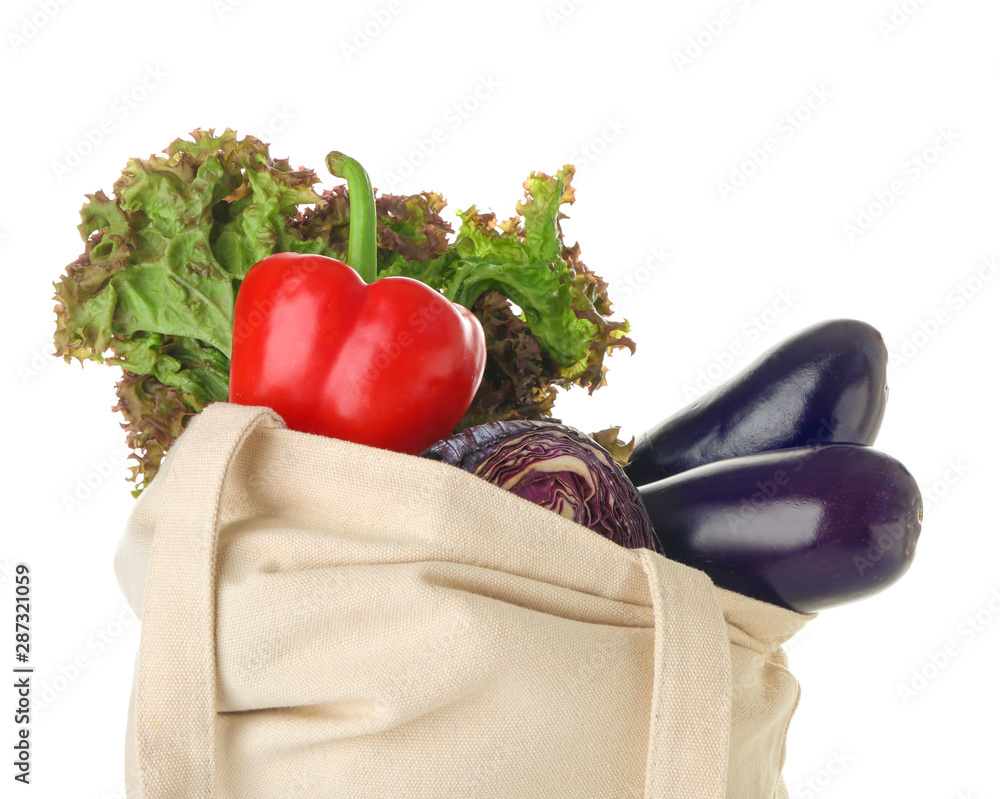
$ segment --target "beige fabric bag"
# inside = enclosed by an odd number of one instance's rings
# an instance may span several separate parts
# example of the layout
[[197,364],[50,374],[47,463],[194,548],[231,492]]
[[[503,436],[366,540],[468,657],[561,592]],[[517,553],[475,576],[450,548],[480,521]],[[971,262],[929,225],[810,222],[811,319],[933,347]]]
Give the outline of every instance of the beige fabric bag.
[[706,575],[647,550],[625,550],[591,531],[446,464],[291,431],[268,409],[216,404],[197,417],[170,452],[158,477],[138,500],[115,559],[119,584],[143,625],[127,729],[126,782],[130,799],[658,799],[757,799],[788,796],[780,777],[787,726],[799,698],[780,645],[812,618],[714,588]]

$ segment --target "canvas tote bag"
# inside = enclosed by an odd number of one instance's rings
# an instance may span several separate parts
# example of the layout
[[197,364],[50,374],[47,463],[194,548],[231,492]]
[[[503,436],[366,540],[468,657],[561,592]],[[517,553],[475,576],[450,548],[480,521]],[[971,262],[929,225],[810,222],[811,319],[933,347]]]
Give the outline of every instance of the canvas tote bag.
[[627,550],[587,529],[448,464],[287,430],[272,410],[218,403],[197,416],[167,455],[160,473],[138,500],[115,558],[120,587],[143,624],[127,722],[126,782],[129,799],[722,799],[787,797],[781,776],[786,730],[800,693],[780,646],[811,618],[715,588],[705,574],[646,550]]

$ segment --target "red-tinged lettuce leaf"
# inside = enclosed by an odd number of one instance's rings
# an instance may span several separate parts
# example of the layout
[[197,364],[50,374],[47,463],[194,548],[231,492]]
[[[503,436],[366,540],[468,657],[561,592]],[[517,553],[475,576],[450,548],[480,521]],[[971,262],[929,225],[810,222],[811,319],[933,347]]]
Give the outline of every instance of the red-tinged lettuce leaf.
[[506,296],[521,309],[528,327],[550,357],[561,367],[561,376],[571,380],[584,371],[592,340],[596,333],[594,324],[576,314],[572,275],[562,262],[543,261],[515,264],[493,263],[477,258],[460,260],[445,290],[445,295],[453,301],[470,308],[485,291],[495,291]]
[[135,480],[148,481],[156,471],[163,452],[190,416],[210,402],[227,399],[234,302],[240,280],[251,266],[266,255],[300,245],[292,225],[301,205],[321,199],[310,187],[319,180],[310,170],[291,170],[287,161],[271,159],[266,144],[252,137],[238,138],[233,130],[216,135],[211,131],[194,131],[191,140],[177,139],[162,155],[128,161],[109,198],[103,191],[90,195],[81,212],[80,232],[86,248],[55,285],[57,306],[56,354],[67,359],[106,361],[121,366],[127,374],[117,389],[137,462]]
[[126,421],[122,426],[127,432],[127,441],[134,453],[130,456],[137,462],[132,468],[132,478],[139,486],[136,495],[157,473],[163,455],[192,416],[204,409],[211,402],[226,401],[228,397],[229,360],[217,350],[191,338],[174,338],[152,333],[121,345],[113,362],[123,368],[123,378],[117,385],[119,401],[115,409],[121,412]]
[[538,340],[531,334],[525,321],[513,312],[509,299],[496,291],[488,291],[477,299],[472,308],[473,313],[479,318],[484,328],[488,355],[483,379],[472,405],[458,426],[459,430],[493,421],[524,420],[549,420],[557,396],[556,385],[565,385],[565,381],[551,375],[553,367],[543,354]]
[[[162,155],[128,161],[110,197],[100,191],[86,198],[79,229],[86,249],[56,284],[56,354],[64,358],[105,362],[122,367],[125,377],[118,383],[118,411],[122,413],[135,460],[132,476],[142,489],[155,474],[163,454],[191,417],[211,402],[227,400],[235,296],[241,280],[255,263],[274,252],[291,251],[341,257],[346,253],[348,204],[343,187],[317,195],[313,188],[319,179],[310,169],[292,169],[287,159],[273,159],[263,141],[228,130],[221,133],[196,129],[189,139],[176,139]],[[405,197],[382,195],[377,202],[380,264],[388,266],[399,257],[413,262],[444,255],[452,228],[438,214],[445,201],[438,195],[429,193]]]
[[477,212],[475,208],[459,214],[462,223],[455,246],[462,260],[455,266],[444,293],[453,300],[469,307],[487,290],[494,290],[510,298],[520,309],[531,332],[546,353],[559,367],[558,376],[566,381],[588,388],[591,392],[604,383],[604,357],[615,349],[626,348],[634,352],[634,342],[627,338],[628,322],[611,320],[612,308],[607,293],[607,284],[587,268],[580,259],[579,244],[565,244],[560,220],[567,218],[561,208],[576,198],[571,183],[575,168],[567,165],[553,177],[534,171],[525,183],[526,198],[517,205],[518,216],[498,224],[494,215]]
[[592,392],[605,384],[606,358],[614,349],[634,350],[627,321],[614,320],[606,283],[583,264],[578,243],[566,244],[562,233],[563,207],[574,201],[573,166],[566,166],[554,176],[533,172],[525,183],[525,199],[516,205],[517,215],[500,223],[493,213],[481,213],[474,207],[457,214],[462,222],[455,245],[441,258],[421,263],[395,262],[389,273],[412,276],[442,290],[451,299],[472,309],[484,326],[489,346],[486,373],[478,394],[459,428],[501,419],[549,419],[558,389],[578,385]]
[[[439,214],[446,204],[441,195],[432,192],[406,196],[376,194],[376,234],[378,238],[378,272],[390,274],[394,264],[398,262],[418,264],[444,256],[450,244],[448,237],[454,230]],[[322,254],[339,259],[347,257],[350,205],[348,189],[342,186],[331,190],[324,191],[320,203],[314,208],[307,209],[295,223],[295,229],[304,241],[322,243]]]
[[376,197],[376,208],[379,220],[378,230],[379,247],[391,256],[389,262],[400,259],[422,262],[441,257],[445,254],[450,244],[449,235],[453,233],[451,225],[441,218],[440,212],[447,205],[441,194],[425,192],[417,195],[401,196],[381,194]]
[[621,430],[620,426],[613,426],[591,434],[589,436],[608,452],[616,463],[623,468],[627,465],[635,445],[635,437],[631,438],[627,443],[618,437]]
[[[136,463],[133,477],[142,489],[157,472],[161,458],[190,418],[211,402],[227,400],[234,303],[242,278],[255,263],[274,252],[291,251],[344,259],[348,246],[349,196],[344,185],[316,194],[317,175],[307,168],[292,169],[287,159],[273,159],[263,141],[227,130],[221,133],[199,130],[170,144],[163,155],[129,160],[110,197],[100,191],[87,197],[79,227],[85,250],[56,284],[56,354],[67,359],[103,361],[123,368],[118,405]],[[517,215],[504,222],[473,208],[458,214],[462,224],[458,236],[440,214],[446,203],[437,193],[376,196],[379,277],[402,275],[418,279],[472,309],[484,326],[488,347],[486,373],[475,401],[457,429],[497,419],[549,419],[559,389],[578,384],[592,391],[604,383],[604,357],[615,348],[634,349],[625,321],[614,321],[605,283],[581,263],[578,246],[563,243],[561,207],[573,201],[572,166],[552,177],[534,172],[525,183],[525,199],[516,205]]]
[[164,384],[179,390],[190,406],[204,406],[211,402],[225,400],[228,395],[229,360],[216,349],[194,338],[172,337],[155,334],[148,334],[120,344],[112,363],[134,373],[152,376]]
[[190,419],[206,406],[188,401],[178,389],[162,384],[155,376],[124,371],[121,380],[116,384],[117,404],[113,409],[121,414],[125,421],[121,426],[126,432],[126,443],[133,451],[130,457],[137,462],[131,469],[133,482],[138,486],[133,492],[136,497],[155,475],[166,452],[183,430]]

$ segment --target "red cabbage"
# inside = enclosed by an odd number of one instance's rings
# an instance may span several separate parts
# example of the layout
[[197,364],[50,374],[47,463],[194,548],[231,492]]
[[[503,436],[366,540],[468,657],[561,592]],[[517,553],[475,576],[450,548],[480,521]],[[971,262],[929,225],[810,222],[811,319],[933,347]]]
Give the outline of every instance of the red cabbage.
[[455,465],[521,497],[583,525],[625,547],[655,549],[655,539],[652,527],[638,493],[621,468],[606,450],[589,437],[565,425],[522,420],[492,422],[469,428],[430,447],[421,456]]

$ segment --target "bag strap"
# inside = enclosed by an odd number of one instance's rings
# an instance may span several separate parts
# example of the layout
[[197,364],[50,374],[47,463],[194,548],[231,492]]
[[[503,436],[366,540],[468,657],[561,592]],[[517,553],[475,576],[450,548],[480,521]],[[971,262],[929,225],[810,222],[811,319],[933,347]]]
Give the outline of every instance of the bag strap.
[[209,406],[193,420],[175,445],[162,496],[163,510],[156,526],[146,582],[136,684],[135,718],[142,799],[213,799],[215,792],[216,655],[215,648],[215,581],[218,518],[222,488],[230,462],[253,430],[260,426],[278,427],[284,424],[271,409],[220,403]]
[[[250,434],[258,427],[283,427],[283,422],[271,409],[219,403],[211,405],[192,421],[171,452],[162,495],[163,511],[156,525],[145,590],[135,698],[135,720],[142,799],[214,799],[216,710],[215,594],[218,521],[222,488],[230,463]],[[730,711],[730,669],[728,633],[708,575],[646,550],[638,550],[649,584],[654,617],[656,652],[644,799],[724,799],[727,778]]]
[[638,550],[648,579],[654,616],[656,654],[644,799],[724,799],[728,774],[731,670],[727,627],[711,581],[705,573],[667,559],[649,550]]

